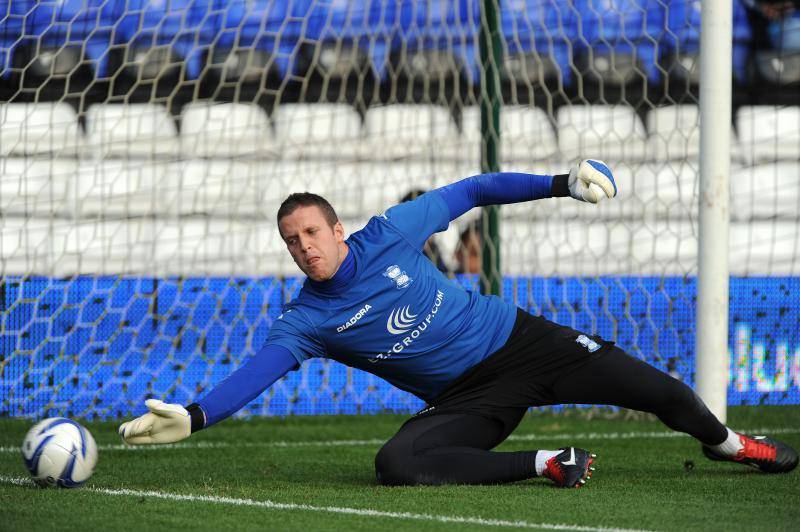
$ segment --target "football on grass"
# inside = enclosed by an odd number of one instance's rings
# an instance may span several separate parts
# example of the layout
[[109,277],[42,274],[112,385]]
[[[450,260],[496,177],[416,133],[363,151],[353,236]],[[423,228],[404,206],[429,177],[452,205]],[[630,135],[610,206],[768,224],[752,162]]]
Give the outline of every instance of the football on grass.
[[97,449],[95,441],[87,429],[73,420],[58,417],[42,420],[29,430],[22,445],[22,453],[25,464],[35,483],[43,487],[55,486],[70,488],[79,487],[90,477],[97,462]]

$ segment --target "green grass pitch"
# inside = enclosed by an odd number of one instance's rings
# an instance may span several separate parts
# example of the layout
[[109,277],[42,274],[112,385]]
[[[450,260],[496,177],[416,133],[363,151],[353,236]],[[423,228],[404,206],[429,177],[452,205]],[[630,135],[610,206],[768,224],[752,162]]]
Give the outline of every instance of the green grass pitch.
[[[706,461],[693,439],[672,434],[656,420],[540,414],[528,415],[511,438],[499,450],[554,448],[572,443],[598,453],[596,476],[582,489],[557,490],[544,478],[507,485],[385,488],[375,483],[373,460],[381,442],[391,436],[404,420],[404,416],[301,417],[226,421],[173,447],[124,449],[116,435],[116,423],[86,423],[100,446],[98,467],[86,487],[76,490],[41,490],[19,480],[27,476],[17,448],[31,424],[28,420],[0,419],[0,530],[251,530],[461,530],[525,528],[529,529],[596,530],[611,528],[645,530],[797,530],[800,522],[800,470],[787,475],[766,475],[738,465]],[[771,428],[780,431],[776,436],[800,449],[800,407],[731,408],[728,423],[736,429]]]

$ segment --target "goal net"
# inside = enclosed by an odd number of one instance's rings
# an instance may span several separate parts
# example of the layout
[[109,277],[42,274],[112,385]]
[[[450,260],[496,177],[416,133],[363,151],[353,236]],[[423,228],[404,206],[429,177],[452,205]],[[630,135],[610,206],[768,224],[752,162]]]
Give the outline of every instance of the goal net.
[[[186,404],[201,395],[260,349],[273,322],[304,282],[278,235],[274,214],[288,193],[308,190],[325,196],[334,205],[348,233],[360,229],[372,215],[417,194],[481,172],[483,136],[498,139],[500,170],[549,174],[564,173],[581,158],[601,158],[614,170],[619,196],[596,207],[562,198],[501,207],[499,237],[500,272],[482,272],[481,247],[493,237],[476,209],[430,240],[424,251],[448,277],[473,289],[491,274],[501,274],[502,297],[534,313],[606,339],[690,384],[694,381],[699,149],[699,0],[501,0],[497,2],[500,45],[500,129],[481,128],[481,102],[487,82],[479,48],[483,2],[476,0],[124,0],[0,1],[0,415],[38,417],[53,415],[108,418],[141,413],[145,397]],[[750,14],[738,0],[734,1],[734,97],[730,244],[731,278],[729,404],[800,403],[799,279],[800,115],[798,55],[762,44]],[[328,360],[313,360],[286,376],[241,411],[245,415],[412,412],[423,406],[419,400],[370,375]]]

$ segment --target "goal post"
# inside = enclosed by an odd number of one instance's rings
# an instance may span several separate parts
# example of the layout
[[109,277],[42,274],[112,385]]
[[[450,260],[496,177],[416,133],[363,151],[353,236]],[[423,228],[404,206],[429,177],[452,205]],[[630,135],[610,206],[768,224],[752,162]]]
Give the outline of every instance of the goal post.
[[[500,70],[502,57],[498,2],[494,0],[482,0],[480,23],[479,41],[481,72],[480,110],[481,116],[481,172],[486,173],[497,172],[501,170],[499,163],[499,152],[502,141],[500,127],[500,118],[502,93],[500,83]],[[501,255],[499,247],[499,206],[487,206],[482,209],[481,220],[484,228],[483,232],[481,289],[484,293],[501,295]]]
[[728,343],[729,289],[729,238],[730,196],[731,112],[732,71],[731,62],[716,59],[732,56],[732,2],[725,0],[710,0],[702,3],[702,19],[700,65],[700,178],[698,238],[697,355],[697,392],[715,415],[724,423],[727,416],[727,394],[729,367]]

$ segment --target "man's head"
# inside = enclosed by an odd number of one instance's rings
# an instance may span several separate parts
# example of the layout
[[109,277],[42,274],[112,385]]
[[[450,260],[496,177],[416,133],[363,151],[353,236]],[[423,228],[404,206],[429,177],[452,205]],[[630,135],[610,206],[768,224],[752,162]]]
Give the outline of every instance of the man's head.
[[471,223],[461,232],[459,243],[455,252],[455,256],[458,264],[457,273],[480,273],[482,268],[482,252],[481,229],[481,222]]
[[306,192],[292,194],[285,199],[278,211],[277,218],[280,234],[297,266],[313,281],[322,281],[330,279],[336,272],[347,254],[347,247],[344,243],[344,230],[333,208],[327,200],[315,194]]

